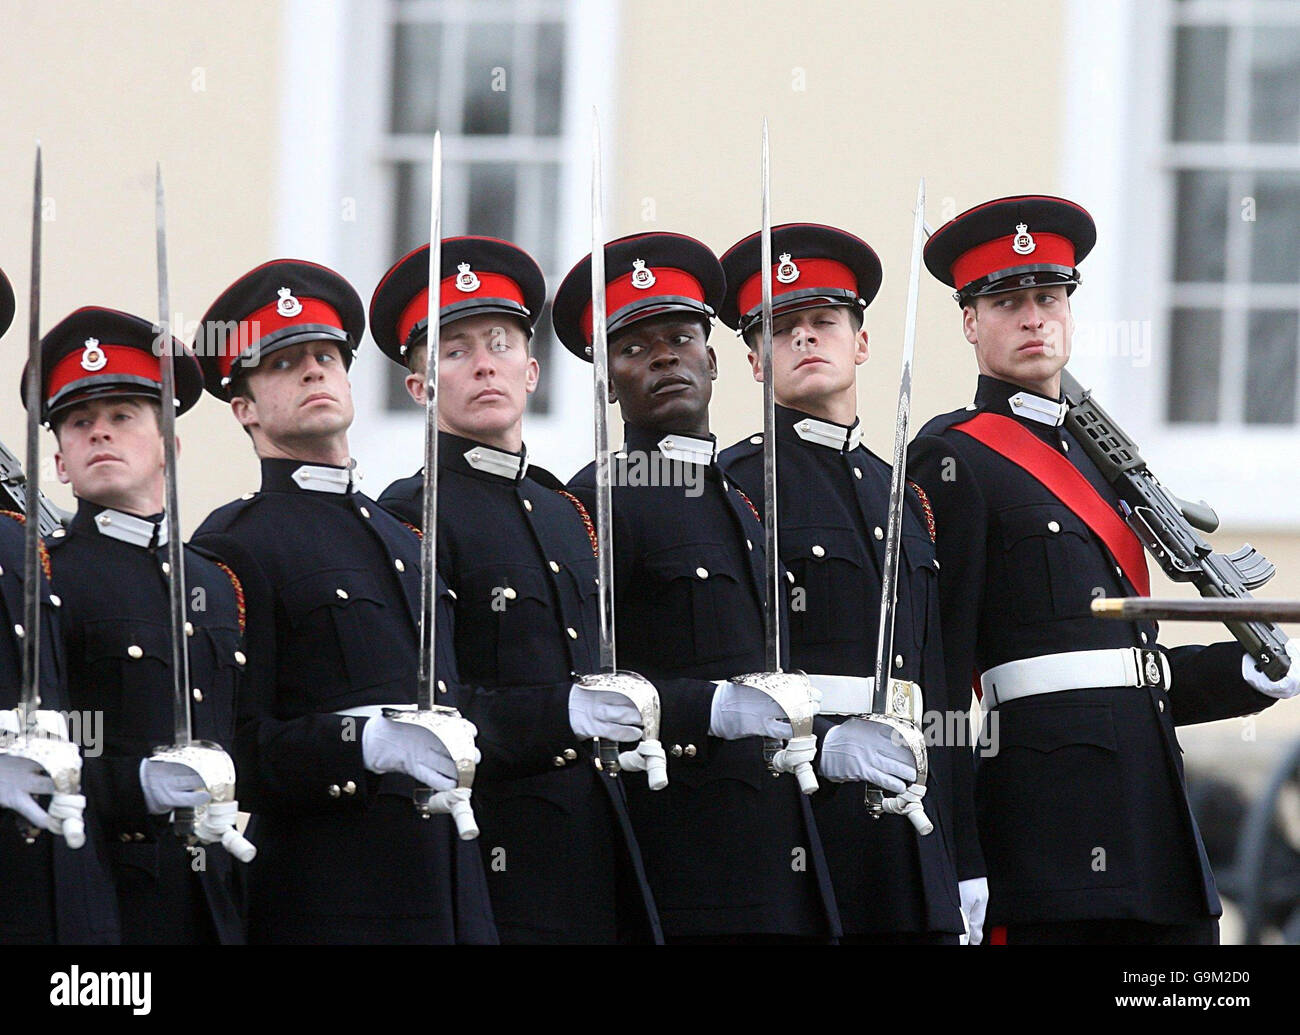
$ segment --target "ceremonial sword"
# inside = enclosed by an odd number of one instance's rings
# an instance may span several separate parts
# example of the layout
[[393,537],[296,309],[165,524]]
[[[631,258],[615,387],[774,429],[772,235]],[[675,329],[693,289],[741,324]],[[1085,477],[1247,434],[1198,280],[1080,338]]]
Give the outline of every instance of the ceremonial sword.
[[476,839],[479,832],[469,800],[476,769],[473,726],[456,709],[435,703],[436,667],[436,592],[438,457],[438,371],[440,347],[442,160],[441,133],[434,134],[431,162],[428,309],[426,324],[424,473],[422,501],[420,608],[417,695],[416,708],[384,708],[384,718],[420,726],[439,739],[456,766],[457,788],[447,792],[436,792],[428,787],[416,787],[412,798],[422,819],[437,812],[450,811],[462,840]]
[[[921,689],[916,683],[890,677],[890,662],[893,652],[902,526],[905,511],[906,465],[910,422],[910,405],[919,293],[920,268],[925,236],[925,185],[923,177],[918,186],[914,218],[900,385],[896,416],[890,495],[882,581],[882,594],[873,687],[872,712],[862,718],[891,727],[896,738],[912,751],[917,770],[916,783],[925,787],[928,774],[927,754],[920,728],[922,700]],[[873,817],[898,809],[890,807],[885,792],[877,788],[868,788],[865,801]],[[905,813],[921,835],[930,833],[933,827],[921,808]]]
[[156,748],[150,757],[159,761],[187,766],[201,777],[211,800],[199,809],[183,808],[173,809],[172,826],[174,834],[190,845],[199,840],[196,824],[202,825],[211,817],[215,826],[221,827],[220,841],[224,850],[243,863],[251,862],[257,849],[232,825],[215,822],[219,815],[230,821],[237,810],[235,769],[229,754],[217,743],[193,739],[188,642],[191,627],[185,617],[187,599],[184,562],[184,545],[180,532],[175,421],[178,402],[175,378],[175,341],[170,330],[170,301],[166,242],[165,199],[160,162],[156,164],[155,207],[156,252],[159,320],[155,328],[154,350],[160,361],[161,393],[159,416],[164,452],[164,530],[167,536],[165,573],[167,577],[173,699],[173,744]]
[[[592,296],[592,339],[591,352],[593,371],[594,432],[599,623],[599,673],[580,676],[575,683],[583,689],[618,693],[630,701],[640,712],[644,742],[658,744],[661,705],[655,686],[634,671],[617,669],[615,624],[614,561],[612,542],[612,484],[607,420],[608,386],[607,322],[600,137],[598,112],[593,108],[591,292]],[[597,767],[613,779],[621,769],[619,743],[597,738]],[[650,790],[660,790],[668,784],[665,760],[659,755],[649,755],[644,758]]]
[[[82,758],[78,746],[64,739],[56,739],[44,734],[37,724],[37,712],[41,705],[40,684],[41,589],[43,574],[40,559],[40,434],[43,386],[40,334],[40,292],[43,176],[41,147],[38,141],[35,160],[30,272],[28,357],[26,385],[26,436],[27,494],[25,499],[23,624],[17,631],[22,641],[22,677],[17,737],[0,746],[4,754],[27,759],[45,771],[52,781],[56,798],[51,802],[50,815],[62,821],[62,833],[69,847],[77,848],[84,844],[84,823],[79,808],[68,815],[57,796],[80,796]],[[19,825],[27,842],[34,841],[40,830],[23,822]]]

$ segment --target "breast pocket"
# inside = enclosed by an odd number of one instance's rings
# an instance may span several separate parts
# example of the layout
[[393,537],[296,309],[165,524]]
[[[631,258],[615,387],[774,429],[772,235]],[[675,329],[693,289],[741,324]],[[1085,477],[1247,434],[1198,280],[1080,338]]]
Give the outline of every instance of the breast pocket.
[[790,528],[781,531],[783,559],[794,578],[789,597],[790,626],[792,642],[811,644],[850,641],[870,635],[875,625],[871,603],[878,609],[879,597],[868,591],[869,584],[878,588],[879,581],[873,571],[866,545],[854,530],[846,528]]
[[195,697],[194,735],[226,744],[232,739],[236,697],[243,664],[242,638],[236,628],[217,626],[198,626],[190,642],[191,685],[203,696]]
[[1063,504],[1034,504],[1006,509],[998,514],[1014,618],[1024,624],[1040,623],[1045,619],[1064,619],[1088,616],[1092,597],[1089,588],[1079,575],[1097,567],[1095,554],[1086,525]]
[[[927,641],[931,617],[937,617],[939,572],[936,567],[935,548],[927,536],[903,534],[902,541],[902,563],[900,571],[900,590],[899,594],[900,614],[906,613],[911,619],[911,643],[915,649],[922,648]],[[896,637],[900,631],[896,623]]]
[[745,588],[724,547],[710,542],[682,545],[647,555],[643,563],[646,579],[645,591],[657,636],[661,636],[661,650],[667,658],[686,659],[697,665],[731,656],[753,640],[753,630],[745,628],[745,620],[752,613],[740,605]]
[[102,709],[106,712],[105,730],[109,737],[111,749],[131,744],[161,742],[170,738],[172,722],[171,645],[169,629],[164,624],[137,620],[113,619],[86,622],[84,629],[84,659],[88,676],[81,692],[89,696],[75,702],[76,707]]
[[[294,635],[290,652],[292,668],[298,673],[309,698],[325,700],[353,689],[362,689],[374,683],[367,660],[378,645],[387,643],[389,637],[384,628],[388,611],[374,573],[366,569],[336,569],[314,573],[285,586],[282,597]],[[339,671],[346,673],[346,685],[340,685]]]
[[[556,650],[557,636],[564,635],[553,605],[552,590],[547,576],[539,569],[517,568],[499,579],[494,590],[492,625],[496,643],[497,681],[509,684],[546,681],[563,678],[570,667],[557,661],[565,652]],[[552,658],[558,669],[546,664],[546,658]]]

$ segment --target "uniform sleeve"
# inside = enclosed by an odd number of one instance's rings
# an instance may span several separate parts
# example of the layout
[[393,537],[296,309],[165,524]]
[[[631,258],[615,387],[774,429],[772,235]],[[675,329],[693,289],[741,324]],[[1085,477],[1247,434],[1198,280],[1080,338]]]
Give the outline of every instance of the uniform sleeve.
[[1172,677],[1169,695],[1174,725],[1187,725],[1256,713],[1275,703],[1275,699],[1254,690],[1240,677],[1243,649],[1236,640],[1204,646],[1184,646],[1166,650]]
[[[956,449],[942,437],[922,435],[909,448],[909,477],[920,485],[931,502],[936,528],[936,555],[940,564],[939,582],[947,707],[954,712],[969,712],[976,666],[975,650],[986,563],[987,508],[977,478]],[[967,742],[943,748],[952,752],[954,835],[958,880],[984,876],[986,868],[979,842],[974,805],[974,756]]]
[[[356,811],[365,808],[377,790],[379,778],[365,769],[360,745],[365,718],[316,713],[289,719],[278,718],[276,707],[276,612],[273,588],[259,565],[236,537],[228,534],[208,534],[194,539],[196,544],[216,554],[233,569],[243,584],[246,606],[246,639],[248,662],[238,708],[232,753],[237,769],[237,792],[242,807],[256,813],[287,813]],[[332,788],[345,786],[350,782],[367,793],[333,794]]]

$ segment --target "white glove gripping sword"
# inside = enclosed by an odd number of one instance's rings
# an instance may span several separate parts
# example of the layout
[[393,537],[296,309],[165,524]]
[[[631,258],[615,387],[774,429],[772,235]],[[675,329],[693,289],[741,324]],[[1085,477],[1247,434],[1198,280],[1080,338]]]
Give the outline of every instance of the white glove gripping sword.
[[882,596],[871,712],[860,718],[890,727],[893,738],[911,750],[917,769],[916,783],[902,795],[889,795],[877,788],[868,788],[865,802],[874,818],[886,813],[905,814],[921,836],[932,832],[933,826],[916,799],[916,789],[924,789],[928,775],[927,751],[920,727],[923,706],[921,687],[915,683],[890,677],[889,670],[893,649],[902,525],[905,510],[906,462],[909,433],[913,362],[919,294],[920,265],[925,236],[925,185],[923,177],[919,183],[914,216],[913,241],[903,346],[902,371],[898,403],[882,585]]
[[[42,213],[42,154],[38,141],[35,160],[31,255],[28,361],[26,386],[27,418],[26,458],[28,482],[24,536],[24,602],[23,625],[18,631],[22,641],[22,681],[17,734],[0,743],[0,753],[24,760],[48,775],[54,791],[48,811],[70,848],[80,848],[85,842],[83,814],[85,800],[80,791],[82,757],[78,746],[65,739],[52,738],[37,725],[37,712],[40,707],[40,604],[43,573],[40,561],[39,525],[41,512],[39,439],[42,407],[42,371],[39,328]],[[20,828],[27,843],[34,841],[40,830],[20,819]]]
[[414,791],[414,803],[422,818],[450,811],[461,840],[475,839],[479,833],[470,800],[475,772],[475,727],[454,708],[435,704],[436,662],[436,591],[438,455],[438,370],[440,347],[442,148],[440,131],[434,134],[431,168],[431,199],[428,310],[426,333],[424,475],[422,506],[420,617],[420,638],[416,710],[387,708],[382,714],[393,721],[419,725],[439,739],[457,767],[457,788],[439,793],[421,786]]
[[633,671],[617,669],[615,628],[614,563],[612,540],[612,489],[606,407],[608,403],[607,322],[599,117],[593,108],[592,225],[591,276],[592,298],[592,347],[594,403],[594,436],[596,475],[596,512],[599,618],[599,673],[577,676],[574,684],[585,690],[617,693],[629,701],[640,712],[643,735],[635,750],[620,753],[618,744],[597,738],[597,766],[612,779],[621,769],[646,772],[650,790],[662,790],[668,783],[665,755],[659,741],[660,703],[656,688],[646,679]]
[[813,686],[803,672],[784,672],[781,668],[781,616],[783,596],[778,545],[777,463],[773,355],[772,243],[768,125],[765,117],[762,126],[761,171],[761,250],[762,324],[761,358],[763,371],[764,432],[763,441],[765,510],[764,527],[766,572],[765,619],[765,660],[768,671],[732,677],[731,682],[744,684],[770,697],[790,723],[792,735],[784,752],[779,741],[764,737],[764,757],[774,776],[789,770],[787,750],[800,760],[792,766],[802,793],[811,795],[819,787],[808,751],[816,746],[812,723],[817,711]]
[[155,352],[160,358],[161,376],[160,423],[164,449],[165,525],[167,536],[168,581],[174,732],[173,744],[154,748],[150,759],[187,766],[199,776],[210,796],[210,802],[194,809],[176,808],[172,816],[173,833],[188,844],[220,842],[228,853],[243,863],[252,861],[257,848],[241,835],[235,825],[238,809],[233,761],[219,744],[193,739],[190,700],[190,672],[185,612],[186,602],[184,555],[179,523],[175,422],[176,398],[174,366],[175,341],[170,332],[170,305],[167,261],[164,193],[160,163],[156,167],[155,217],[159,312]]

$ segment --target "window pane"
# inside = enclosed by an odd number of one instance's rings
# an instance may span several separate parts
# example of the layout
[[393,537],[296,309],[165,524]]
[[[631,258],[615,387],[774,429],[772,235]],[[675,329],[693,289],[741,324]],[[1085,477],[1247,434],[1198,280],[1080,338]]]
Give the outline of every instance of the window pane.
[[540,367],[540,377],[537,389],[529,398],[527,408],[529,413],[535,415],[549,413],[553,396],[553,383],[558,374],[554,368],[557,362],[572,362],[572,357],[566,355],[557,361],[557,344],[555,340],[551,318],[551,305],[548,300],[535,326],[534,335],[530,346],[532,356],[537,359]]
[[416,247],[428,241],[430,214],[429,204],[430,182],[430,171],[428,163],[403,162],[396,164],[393,241],[390,253],[395,258],[405,254]]
[[1185,170],[1177,173],[1177,224],[1175,266],[1175,279],[1180,282],[1222,282],[1225,278],[1226,259],[1225,250],[1229,201],[1227,174],[1222,172]]
[[1300,283],[1300,172],[1261,172],[1256,175],[1255,190],[1255,221],[1247,224],[1251,235],[1251,279],[1258,283]]
[[398,24],[393,26],[392,101],[390,124],[394,133],[432,133],[438,126],[438,107],[442,38],[441,24]]
[[1171,359],[1168,384],[1167,417],[1171,423],[1194,422],[1212,422],[1217,420],[1222,324],[1221,310],[1204,308],[1174,310],[1171,315],[1169,355]]
[[464,166],[469,178],[468,224],[465,232],[481,236],[491,236],[515,242],[516,168],[510,163],[473,162]]
[[1224,27],[1182,26],[1176,32],[1174,79],[1174,140],[1179,141],[1220,141],[1224,139],[1226,88],[1226,63],[1228,30]]
[[1250,136],[1251,141],[1295,144],[1300,141],[1300,28],[1281,26],[1257,27],[1252,34]]
[[504,135],[510,132],[509,90],[528,87],[511,82],[511,60],[515,27],[509,24],[495,23],[470,24],[467,29],[464,65],[464,83],[465,99],[463,131],[466,135]]
[[1300,321],[1295,310],[1257,310],[1250,315],[1247,354],[1245,417],[1246,423],[1289,424],[1296,420],[1297,342]]
[[535,63],[536,75],[534,88],[536,120],[535,134],[539,136],[557,136],[560,132],[562,105],[564,54],[564,26],[557,23],[542,23],[537,26]]

